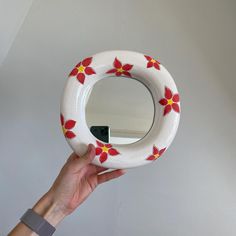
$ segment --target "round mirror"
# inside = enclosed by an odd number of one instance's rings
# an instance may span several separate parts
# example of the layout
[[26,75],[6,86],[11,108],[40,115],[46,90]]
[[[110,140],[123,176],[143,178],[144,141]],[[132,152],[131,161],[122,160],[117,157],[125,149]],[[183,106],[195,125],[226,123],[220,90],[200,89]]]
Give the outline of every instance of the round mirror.
[[152,97],[149,91],[142,83],[135,79],[127,79],[124,77],[107,77],[95,83],[87,97],[86,110],[86,121],[91,133],[100,141],[115,144],[127,144],[136,142],[144,137],[149,131],[152,125],[154,116],[154,105]]

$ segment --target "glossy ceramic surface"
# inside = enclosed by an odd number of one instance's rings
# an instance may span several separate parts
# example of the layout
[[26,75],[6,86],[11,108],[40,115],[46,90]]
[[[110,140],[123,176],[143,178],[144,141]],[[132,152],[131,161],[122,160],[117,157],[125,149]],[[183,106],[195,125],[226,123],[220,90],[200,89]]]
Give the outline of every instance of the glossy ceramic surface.
[[[147,55],[141,53],[129,51],[106,51],[84,59],[75,66],[68,77],[61,102],[61,123],[63,132],[67,141],[73,150],[81,157],[86,152],[88,143],[93,143],[96,147],[96,156],[93,163],[99,166],[103,166],[109,168],[129,168],[151,163],[156,160],[167,150],[174,138],[178,127],[180,116],[180,98],[174,80],[170,74],[160,62]],[[152,127],[143,139],[131,144],[112,144],[104,143],[98,140],[92,135],[86,122],[85,115],[86,98],[89,92],[96,82],[111,75],[114,76],[121,76],[125,79],[137,79],[148,88],[153,98],[155,113]]]

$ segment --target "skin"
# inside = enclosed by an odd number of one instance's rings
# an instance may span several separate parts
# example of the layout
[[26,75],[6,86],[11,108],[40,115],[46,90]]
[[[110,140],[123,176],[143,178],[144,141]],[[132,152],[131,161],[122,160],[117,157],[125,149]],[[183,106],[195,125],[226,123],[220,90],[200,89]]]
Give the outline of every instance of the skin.
[[[83,203],[88,196],[93,192],[98,185],[121,176],[126,172],[121,169],[114,170],[109,172],[103,172],[109,169],[103,167],[99,167],[92,164],[92,162],[95,156],[95,148],[93,144],[89,144],[87,153],[83,156],[79,157],[74,153],[72,153],[65,164],[51,187],[48,192],[44,194],[34,206],[32,209],[38,214],[48,221],[49,223],[55,227],[67,216],[70,214]],[[7,236],[35,236],[38,234],[35,233],[22,223],[19,223]]]

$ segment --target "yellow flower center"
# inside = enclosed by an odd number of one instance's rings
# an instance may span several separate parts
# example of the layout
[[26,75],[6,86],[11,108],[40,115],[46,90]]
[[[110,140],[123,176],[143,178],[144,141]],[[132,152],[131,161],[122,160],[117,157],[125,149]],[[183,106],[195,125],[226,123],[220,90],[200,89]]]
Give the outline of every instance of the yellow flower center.
[[79,72],[84,72],[85,67],[81,65],[78,67],[77,67]]
[[172,105],[173,104],[173,100],[172,99],[168,99],[168,105]]
[[123,68],[119,68],[118,67],[117,72],[122,72],[120,73],[124,72],[124,69]]
[[65,134],[67,130],[66,130],[64,126],[62,126],[62,130],[63,134]]
[[108,152],[109,148],[105,146],[102,147],[103,152]]
[[158,154],[156,154],[154,155],[156,159],[161,155]]
[[151,61],[149,62],[155,63],[157,61],[155,59],[151,59]]

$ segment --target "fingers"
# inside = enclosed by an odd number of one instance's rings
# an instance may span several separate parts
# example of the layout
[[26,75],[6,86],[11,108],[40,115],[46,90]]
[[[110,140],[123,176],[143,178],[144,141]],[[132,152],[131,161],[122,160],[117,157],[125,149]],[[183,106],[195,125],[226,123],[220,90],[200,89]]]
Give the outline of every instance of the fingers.
[[84,166],[90,164],[93,160],[95,156],[95,146],[93,144],[90,144],[89,143],[87,152],[83,157],[79,158],[79,159],[83,167]]
[[67,163],[75,160],[79,158],[76,154],[76,153],[73,152],[69,157],[66,162],[67,162]]
[[105,171],[109,169],[108,168],[97,166],[95,166],[96,170],[95,174],[96,173],[98,174]]
[[88,146],[87,153],[81,157],[76,156],[76,158],[74,158],[72,164],[74,165],[74,169],[77,171],[83,168],[92,162],[95,156],[95,146],[93,144],[89,144]]
[[72,170],[74,172],[76,172],[80,170],[84,167],[91,163],[95,156],[95,148],[93,144],[89,144],[88,147],[86,154],[81,157],[80,157],[74,153],[71,154],[66,163],[65,166]]
[[98,185],[99,184],[100,184],[108,181],[119,177],[125,174],[125,171],[123,169],[119,169],[117,170],[112,170],[114,171],[104,173],[97,176]]
[[84,172],[86,176],[96,175],[107,170],[108,170],[108,168],[97,166],[90,163],[87,167],[88,168],[84,168],[85,172]]

